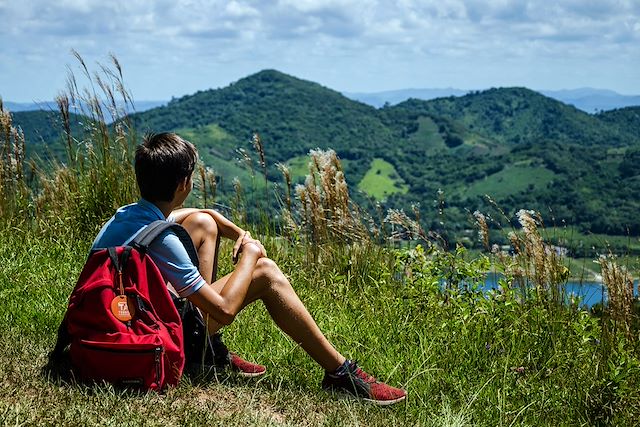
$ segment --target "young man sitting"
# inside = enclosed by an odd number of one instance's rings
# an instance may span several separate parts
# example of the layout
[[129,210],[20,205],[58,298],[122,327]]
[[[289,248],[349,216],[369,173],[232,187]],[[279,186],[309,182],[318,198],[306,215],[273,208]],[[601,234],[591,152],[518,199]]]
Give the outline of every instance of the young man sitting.
[[[274,262],[268,258],[263,245],[242,229],[216,211],[208,209],[180,209],[192,188],[192,176],[197,160],[197,151],[191,143],[172,133],[149,135],[136,150],[135,172],[142,199],[136,203],[120,208],[104,226],[95,239],[93,249],[128,244],[145,226],[158,219],[178,222],[189,232],[199,256],[199,265],[194,265],[177,236],[169,231],[164,233],[151,244],[148,252],[161,271],[162,275],[181,297],[185,297],[201,310],[208,322],[207,327],[217,348],[218,355],[223,354],[223,359],[217,363],[246,376],[263,375],[267,368],[249,362],[226,350],[218,332],[223,326],[230,325],[241,310],[253,301],[262,300],[274,322],[308,353],[325,371],[322,387],[329,390],[342,391],[382,405],[394,403],[405,399],[406,392],[377,381],[337,351],[322,333],[285,276]],[[216,281],[214,275],[218,235],[235,241],[232,254],[237,263],[232,272]]]

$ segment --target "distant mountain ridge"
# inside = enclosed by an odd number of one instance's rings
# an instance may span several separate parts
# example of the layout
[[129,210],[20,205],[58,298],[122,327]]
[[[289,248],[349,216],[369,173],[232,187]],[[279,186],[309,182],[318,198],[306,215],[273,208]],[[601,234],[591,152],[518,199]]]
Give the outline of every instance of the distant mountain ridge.
[[[496,211],[483,195],[489,194],[502,209],[511,213],[523,208],[539,210],[550,225],[562,221],[595,232],[640,235],[640,171],[635,165],[640,156],[640,107],[628,107],[598,114],[590,114],[526,88],[501,88],[426,101],[414,99],[380,109],[349,99],[336,91],[274,70],[264,70],[219,89],[210,89],[172,100],[166,105],[129,116],[138,131],[175,131],[195,143],[206,165],[212,166],[221,180],[220,194],[232,193],[231,180],[237,175],[248,188],[256,181],[250,176],[260,170],[255,160],[250,171],[247,162],[238,163],[238,147],[255,154],[250,141],[253,133],[258,131],[264,144],[269,178],[272,182],[283,182],[275,162],[288,164],[297,183],[301,181],[310,148],[335,149],[342,161],[354,196],[366,205],[373,197],[384,206],[411,210],[411,204],[420,203],[426,227],[441,228],[437,199],[443,191],[447,208],[447,218],[460,230],[468,226],[470,211]],[[33,111],[14,114],[17,123],[28,125],[28,119]]]
[[[33,102],[28,103],[22,102],[3,101],[4,106],[10,111],[14,112],[31,111],[43,110],[44,111],[57,111],[58,107],[55,101]],[[135,111],[140,112],[155,108],[159,106],[166,105],[169,101],[157,100],[150,100],[144,101],[134,101]],[[120,108],[124,107],[124,103],[119,102],[118,107]]]
[[[577,88],[579,89],[556,90],[538,90],[537,92],[589,113],[593,113],[633,106],[640,106],[640,95],[623,95],[611,90],[588,88]],[[343,92],[346,97],[380,108],[386,104],[395,105],[412,98],[423,100],[430,100],[442,97],[461,96],[476,90],[467,90],[451,88],[443,89],[404,89],[388,91],[365,93],[357,93]]]
[[[575,107],[589,113],[594,113],[632,106],[640,106],[640,95],[623,95],[611,90],[590,88],[577,88],[579,89],[549,90],[535,90],[546,96]],[[395,105],[412,98],[423,100],[430,100],[443,97],[462,96],[479,90],[470,90],[451,88],[409,88],[404,89],[376,92],[343,92],[342,94],[348,98],[359,101],[377,108],[383,107],[387,103],[391,105]],[[12,112],[43,110],[58,110],[54,101],[38,102],[19,102],[3,101],[4,105]],[[144,100],[135,102],[135,111],[140,112],[168,104],[169,100]]]

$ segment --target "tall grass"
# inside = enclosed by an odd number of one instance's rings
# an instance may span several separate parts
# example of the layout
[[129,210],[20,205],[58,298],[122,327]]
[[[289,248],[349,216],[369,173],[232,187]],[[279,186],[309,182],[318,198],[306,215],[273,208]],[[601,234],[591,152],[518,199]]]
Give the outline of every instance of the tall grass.
[[[132,162],[133,150],[137,143],[137,135],[131,127],[123,106],[119,108],[116,96],[120,96],[125,106],[131,103],[131,98],[125,89],[120,65],[115,57],[111,57],[111,66],[100,65],[101,72],[92,74],[80,56],[74,52],[87,87],[81,89],[75,75],[70,72],[66,91],[57,96],[56,100],[62,121],[64,139],[66,146],[66,159],[37,164],[33,160],[29,167],[29,177],[25,173],[27,167],[24,151],[24,138],[22,132],[13,126],[10,113],[3,110],[0,114],[2,160],[2,213],[0,221],[11,222],[19,218],[29,222],[24,225],[60,235],[88,236],[97,231],[102,223],[121,205],[135,201],[138,196]],[[82,134],[72,134],[72,112],[82,114]],[[107,118],[114,122],[111,126],[107,126]]]
[[25,175],[25,138],[21,129],[14,127],[10,112],[5,109],[0,98],[0,146],[1,150],[0,163],[0,218],[5,218],[15,224],[16,220],[20,222],[28,215],[28,188]]
[[[36,167],[23,158],[27,142],[13,125],[10,113],[0,108],[2,171],[0,211],[0,295],[4,302],[0,317],[0,357],[0,422],[9,424],[124,424],[336,425],[634,425],[640,415],[640,366],[637,319],[627,270],[610,257],[600,259],[610,301],[601,317],[575,304],[567,304],[563,290],[568,274],[560,256],[543,236],[543,226],[536,213],[522,210],[515,216],[520,226],[510,234],[511,252],[492,246],[487,217],[477,211],[473,216],[487,254],[473,258],[462,245],[451,249],[445,238],[421,226],[418,207],[409,215],[397,209],[378,213],[376,219],[352,201],[339,158],[334,151],[312,150],[306,183],[293,189],[287,166],[277,165],[285,182],[279,226],[259,227],[267,250],[283,269],[329,339],[348,357],[357,357],[363,366],[381,379],[409,390],[408,402],[384,410],[350,400],[340,400],[319,390],[320,371],[299,348],[275,328],[261,305],[251,305],[224,334],[231,349],[269,366],[269,374],[256,384],[232,378],[216,383],[184,382],[162,396],[121,393],[106,385],[91,387],[56,383],[38,373],[54,340],[55,331],[95,230],[121,205],[137,199],[131,156],[138,137],[115,98],[130,102],[117,59],[93,74],[77,54],[86,89],[72,74],[66,92],[58,98],[67,149],[66,161]],[[204,164],[198,166],[199,192],[203,205],[210,206],[218,199],[215,173]],[[231,200],[233,220],[248,222],[246,193],[237,180]],[[490,267],[504,274],[497,291],[483,292],[484,275]],[[264,140],[253,138],[266,188],[269,192]],[[81,110],[87,115],[83,134],[71,134],[71,112]],[[221,273],[233,269],[229,256],[221,256]],[[266,203],[261,205],[262,218],[277,218]],[[231,252],[228,241],[221,247],[224,254]],[[440,218],[447,218],[443,200]]]

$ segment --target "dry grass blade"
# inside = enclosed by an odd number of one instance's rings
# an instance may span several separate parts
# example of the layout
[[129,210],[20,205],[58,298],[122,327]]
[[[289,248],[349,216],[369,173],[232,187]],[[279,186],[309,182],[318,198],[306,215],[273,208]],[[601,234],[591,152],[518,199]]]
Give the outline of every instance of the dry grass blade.
[[[198,170],[200,181],[202,186],[202,190],[203,203],[205,208],[215,203],[215,200],[217,188],[217,181],[216,176],[213,170],[209,167],[205,167],[203,163],[198,163]],[[211,196],[211,200],[209,204],[209,194]]]
[[292,183],[291,174],[289,169],[286,165],[281,163],[276,164],[277,169],[281,172],[284,178],[286,186],[285,188],[286,194],[285,199],[287,211],[288,211],[290,216],[292,207],[291,202],[291,197]]
[[[403,210],[389,209],[385,218],[384,222],[392,226],[391,235],[391,239],[404,240],[422,240],[430,248],[434,247],[434,244],[438,244],[441,248],[446,249],[446,242],[435,232],[424,230],[419,221],[419,210],[415,219],[410,218]],[[417,204],[411,208],[415,213],[418,209]]]
[[1,151],[0,162],[0,195],[3,199],[0,202],[0,216],[8,216],[17,219],[19,218],[18,212],[28,199],[29,195],[29,190],[25,182],[24,166],[25,160],[25,141],[24,134],[21,129],[13,126],[13,120],[10,112],[5,110],[0,99],[0,147]]
[[238,160],[239,164],[244,164],[249,170],[252,178],[255,176],[254,163],[252,158],[247,151],[243,148],[238,148],[236,151],[239,155],[240,156]]

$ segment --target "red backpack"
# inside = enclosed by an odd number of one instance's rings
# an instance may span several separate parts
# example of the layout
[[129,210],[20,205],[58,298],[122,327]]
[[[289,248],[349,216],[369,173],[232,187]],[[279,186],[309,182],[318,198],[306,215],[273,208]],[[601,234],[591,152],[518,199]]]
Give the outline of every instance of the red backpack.
[[197,254],[190,237],[182,226],[164,221],[155,221],[140,232],[129,246],[113,247],[92,252],[83,269],[69,300],[68,308],[59,330],[57,346],[52,353],[51,360],[65,352],[67,345],[73,374],[81,381],[105,381],[120,386],[131,386],[148,390],[160,390],[169,385],[175,386],[181,377],[185,361],[181,318],[173,302],[162,275],[153,261],[146,253],[147,248],[156,237],[169,228],[179,237],[194,263],[198,265]]

